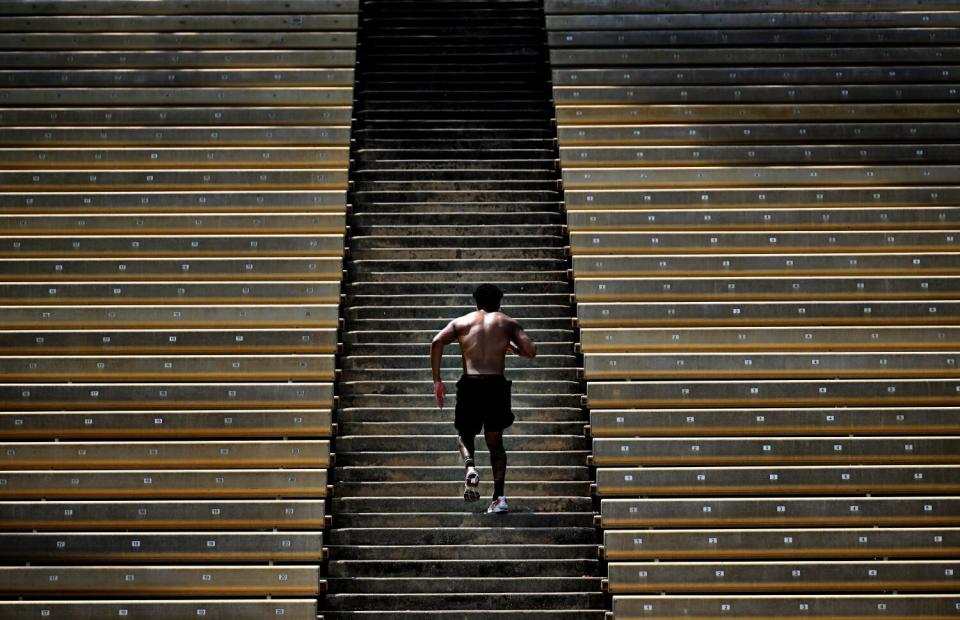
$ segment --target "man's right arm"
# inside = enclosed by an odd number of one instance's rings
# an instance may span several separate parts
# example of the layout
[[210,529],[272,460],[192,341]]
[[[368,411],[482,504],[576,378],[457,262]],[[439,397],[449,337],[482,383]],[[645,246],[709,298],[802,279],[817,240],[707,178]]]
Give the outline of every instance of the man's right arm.
[[513,321],[513,334],[510,341],[516,346],[515,352],[525,358],[535,358],[537,351],[537,347],[535,343],[525,332],[518,322]]

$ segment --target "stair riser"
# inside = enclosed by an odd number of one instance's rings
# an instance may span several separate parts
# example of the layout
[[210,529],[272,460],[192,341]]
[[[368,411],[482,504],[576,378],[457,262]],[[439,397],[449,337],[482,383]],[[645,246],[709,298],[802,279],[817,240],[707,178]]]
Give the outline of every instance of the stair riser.
[[[597,532],[593,527],[587,528],[499,528],[482,527],[478,528],[426,529],[405,528],[402,543],[406,545],[520,545],[525,546],[536,545],[588,545],[597,543]],[[329,541],[329,545],[398,545],[397,532],[393,528],[359,529],[339,529],[333,532]],[[594,555],[583,559],[596,559],[598,555]]]
[[[598,591],[600,586],[598,578],[556,578],[499,579],[495,578],[474,578],[469,580],[432,578],[424,579],[411,578],[385,579],[380,578],[360,579],[329,579],[328,584],[329,593],[357,593],[386,594],[400,592],[412,593],[425,592],[581,592]],[[331,552],[335,557],[337,550],[332,548]]]
[[[455,480],[464,478],[464,470],[463,466],[445,467],[382,467],[378,466],[366,467],[350,467],[345,466],[336,468],[332,476],[336,483],[361,482],[429,482],[439,480]],[[585,481],[591,479],[589,471],[585,464],[580,467],[544,466],[513,466],[509,468],[510,481],[526,482],[537,481]],[[493,480],[492,470],[488,467],[479,467],[481,479]]]
[[452,268],[443,271],[421,272],[370,272],[358,275],[355,281],[363,281],[369,283],[394,282],[400,279],[406,282],[427,284],[455,282],[474,282],[478,280],[495,279],[502,281],[529,282],[557,282],[566,280],[566,271],[540,271],[532,269],[521,271],[506,272],[502,271],[460,271]]
[[[462,459],[458,451],[449,449],[441,452],[423,451],[337,452],[337,465],[344,467],[383,467],[387,468],[401,466],[446,466],[456,468],[458,472],[463,473]],[[573,467],[584,466],[587,462],[587,451],[522,451],[511,448],[508,453],[508,467],[510,471],[519,466],[564,466]],[[479,468],[489,468],[490,462],[489,455],[482,436],[478,436],[475,441],[475,460]],[[438,424],[447,432],[452,432],[453,422]],[[510,436],[519,435],[511,432],[512,426],[505,435]],[[493,475],[487,474],[486,478],[491,479]]]
[[[511,518],[524,514],[543,513],[559,514],[573,512],[593,512],[593,498],[582,496],[529,497],[514,493],[509,497],[512,513],[505,515],[485,515],[486,504],[465,503],[460,492],[446,497],[405,496],[389,497],[333,497],[330,503],[333,514],[348,513],[408,513],[412,511],[419,515],[427,515],[431,513],[460,513],[462,517],[474,512],[473,517],[480,519],[488,519],[483,523],[487,525],[509,524]],[[494,521],[495,517],[504,517],[502,522]]]
[[[457,447],[457,438],[454,432],[447,436],[430,436],[408,437],[398,436],[376,437],[350,436],[337,438],[336,453],[352,452],[409,451],[442,451],[449,450],[456,453]],[[575,436],[508,436],[503,439],[508,456],[512,450],[554,451],[575,450],[588,450],[586,438]],[[523,494],[516,490],[513,494]]]
[[[360,422],[345,422],[342,413],[338,423],[338,428],[341,435],[432,435],[443,434],[450,431],[450,424],[446,422],[413,422],[404,424],[390,423]],[[516,422],[504,433],[509,436],[530,434],[539,435],[551,434],[578,435],[583,433],[585,422],[577,420],[566,422]],[[520,419],[523,415],[515,410],[515,415]],[[439,465],[445,465],[449,463],[435,463]]]
[[[368,374],[363,379],[351,380],[344,372],[344,379],[340,385],[340,393],[343,397],[364,395],[369,396],[404,396],[415,397],[428,392],[432,395],[433,383],[430,377],[423,379],[422,371],[415,376],[404,377],[401,370],[392,375],[375,377]],[[519,404],[525,403],[527,399],[572,396],[579,398],[580,390],[579,382],[571,381],[547,381],[538,379],[528,380],[521,376],[513,380],[513,400]],[[458,371],[444,373],[444,380],[450,384],[450,391],[453,392],[453,386],[460,375]],[[450,406],[454,406],[455,398],[451,398]]]
[[[341,407],[413,407],[422,408],[434,406],[434,398],[432,394],[422,394],[413,395],[407,394],[351,393],[347,391],[341,393],[340,402]],[[581,396],[577,394],[542,394],[534,395],[519,393],[515,391],[512,397],[512,407],[578,407],[581,403]],[[445,405],[452,413],[456,400],[455,395],[449,394]]]
[[330,577],[350,576],[415,577],[487,577],[494,575],[501,577],[577,576],[587,575],[596,570],[597,561],[573,560],[555,560],[551,561],[535,560],[524,562],[485,560],[455,561],[439,563],[433,561],[367,562],[348,561],[338,562],[329,562],[328,573]]
[[[410,356],[429,357],[430,345],[426,342],[416,344],[392,343],[346,344],[344,350],[344,361],[350,356],[390,355],[391,356]],[[548,356],[574,356],[573,345],[567,342],[552,343],[548,342],[537,342],[538,357],[526,362],[535,363],[539,357]],[[460,356],[459,344],[453,343],[445,348],[445,355]]]
[[399,595],[387,597],[368,597],[361,595],[327,595],[325,602],[327,608],[332,610],[343,609],[400,610],[419,609],[454,610],[472,609],[485,610],[492,606],[503,608],[550,609],[588,608],[602,604],[602,595],[589,593],[505,594],[485,593],[482,597],[470,594]]
[[485,513],[437,513],[431,514],[405,513],[400,515],[388,513],[341,513],[337,515],[335,525],[339,527],[396,527],[398,518],[402,518],[404,527],[417,528],[427,527],[431,528],[444,527],[487,527],[494,525],[501,527],[571,527],[590,528],[593,522],[593,511],[580,513],[516,513],[493,515]]

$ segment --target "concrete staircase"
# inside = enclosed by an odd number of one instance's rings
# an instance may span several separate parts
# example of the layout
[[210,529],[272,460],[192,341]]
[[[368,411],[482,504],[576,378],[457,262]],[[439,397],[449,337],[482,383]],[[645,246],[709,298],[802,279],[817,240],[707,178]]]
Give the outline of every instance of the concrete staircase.
[[[602,618],[597,536],[593,515],[572,307],[542,10],[538,2],[400,1],[371,0],[363,5],[358,65],[352,204],[344,311],[343,353],[340,359],[338,428],[326,619],[381,614],[405,618]],[[536,360],[508,359],[508,374],[514,381],[515,422],[505,441],[509,457],[507,491],[513,511],[506,515],[486,515],[486,500],[470,505],[461,500],[463,473],[453,427],[454,396],[442,413],[433,404],[429,365],[429,341],[449,320],[472,309],[471,291],[480,282],[495,282],[505,291],[504,310],[518,318],[541,347]],[[452,392],[461,369],[456,345],[444,357],[444,379]],[[492,476],[482,438],[477,442],[484,500],[492,494]]]

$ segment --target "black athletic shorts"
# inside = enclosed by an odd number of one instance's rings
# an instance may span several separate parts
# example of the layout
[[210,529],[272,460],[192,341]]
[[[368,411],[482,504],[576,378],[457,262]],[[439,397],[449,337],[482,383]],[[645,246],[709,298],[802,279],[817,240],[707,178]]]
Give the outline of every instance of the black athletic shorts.
[[457,395],[455,415],[455,426],[461,435],[474,436],[482,429],[488,432],[499,432],[512,425],[514,418],[511,408],[511,382],[502,375],[464,375],[457,382]]

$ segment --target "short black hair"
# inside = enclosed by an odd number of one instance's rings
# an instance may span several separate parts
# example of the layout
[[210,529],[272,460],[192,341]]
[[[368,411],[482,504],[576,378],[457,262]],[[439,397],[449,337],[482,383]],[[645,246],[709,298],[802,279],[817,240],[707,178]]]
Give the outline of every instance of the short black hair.
[[497,286],[490,284],[481,284],[476,289],[473,294],[478,309],[484,310],[490,312],[494,312],[499,310],[503,292]]

